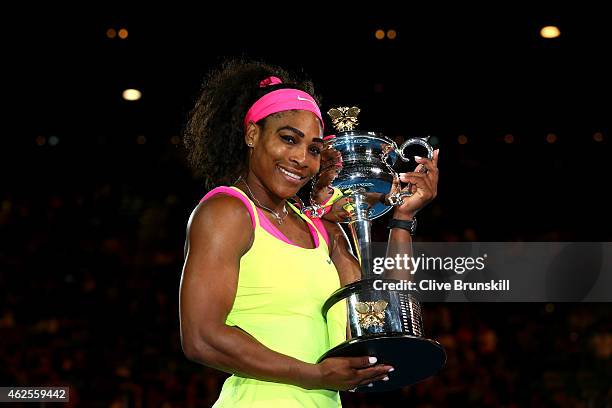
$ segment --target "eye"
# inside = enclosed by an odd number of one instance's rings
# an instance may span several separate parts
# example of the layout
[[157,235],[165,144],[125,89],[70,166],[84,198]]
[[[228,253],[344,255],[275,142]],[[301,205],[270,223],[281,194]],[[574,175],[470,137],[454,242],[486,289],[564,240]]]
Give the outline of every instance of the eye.
[[295,142],[296,142],[294,137],[289,135],[280,135],[281,139],[282,139],[286,142],[290,144],[295,144]]
[[310,149],[310,151],[312,154],[317,156],[321,154],[321,149],[317,146],[311,146]]

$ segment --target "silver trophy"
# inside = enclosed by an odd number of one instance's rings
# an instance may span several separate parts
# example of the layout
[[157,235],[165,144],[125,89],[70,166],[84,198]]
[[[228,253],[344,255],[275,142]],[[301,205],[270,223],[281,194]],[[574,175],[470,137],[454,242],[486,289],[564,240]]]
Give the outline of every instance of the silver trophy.
[[347,340],[321,356],[319,361],[329,357],[350,356],[376,356],[379,362],[391,365],[396,369],[388,381],[377,381],[372,387],[360,386],[355,391],[386,391],[412,384],[435,374],[445,364],[446,356],[443,348],[438,342],[424,337],[420,304],[413,292],[394,290],[376,290],[373,285],[375,280],[391,283],[401,283],[396,280],[382,278],[374,274],[372,266],[371,221],[383,215],[402,202],[403,197],[411,195],[409,187],[406,192],[392,191],[394,177],[399,177],[393,167],[399,159],[406,162],[411,160],[404,153],[408,146],[419,145],[427,149],[429,159],[433,157],[433,149],[426,138],[411,138],[398,147],[395,142],[379,133],[355,130],[358,123],[359,108],[355,107],[332,108],[328,113],[337,132],[336,137],[327,142],[342,154],[343,168],[331,185],[345,191],[352,199],[352,208],[347,223],[352,239],[352,245],[360,264],[362,272],[361,279],[341,288],[332,294],[323,307],[322,312],[325,318],[332,307],[343,301],[347,311],[350,333]]

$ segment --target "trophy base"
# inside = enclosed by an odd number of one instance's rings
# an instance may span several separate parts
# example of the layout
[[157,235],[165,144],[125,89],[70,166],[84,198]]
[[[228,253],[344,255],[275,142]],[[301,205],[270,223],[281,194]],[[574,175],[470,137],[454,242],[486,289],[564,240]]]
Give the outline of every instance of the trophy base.
[[392,365],[395,370],[389,374],[389,381],[375,381],[372,387],[364,386],[357,387],[355,391],[360,392],[378,392],[389,391],[418,382],[436,374],[446,362],[446,355],[443,348],[438,342],[420,337],[403,334],[391,334],[387,335],[377,335],[370,337],[352,339],[333,348],[320,357],[318,362],[330,357],[344,357],[373,356],[378,359],[377,363]]

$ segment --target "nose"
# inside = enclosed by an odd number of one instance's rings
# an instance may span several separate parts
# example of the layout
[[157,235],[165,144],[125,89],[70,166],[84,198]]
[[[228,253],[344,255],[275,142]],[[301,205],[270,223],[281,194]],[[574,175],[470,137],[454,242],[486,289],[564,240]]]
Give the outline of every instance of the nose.
[[308,146],[298,147],[292,149],[289,157],[289,161],[290,161],[299,167],[307,167],[308,163],[307,164],[308,156]]

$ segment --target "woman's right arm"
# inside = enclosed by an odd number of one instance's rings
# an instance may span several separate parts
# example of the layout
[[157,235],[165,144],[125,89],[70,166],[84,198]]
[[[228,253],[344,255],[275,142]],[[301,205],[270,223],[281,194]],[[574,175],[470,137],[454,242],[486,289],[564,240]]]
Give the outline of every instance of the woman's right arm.
[[296,385],[308,389],[328,389],[345,390],[377,380],[386,374],[390,366],[372,365],[367,357],[337,358],[326,359],[321,364],[310,364],[271,350],[240,329],[224,323],[232,307],[237,289],[240,259],[252,245],[253,235],[250,216],[246,208],[238,199],[223,195],[219,195],[200,204],[191,215],[187,229],[186,253],[180,289],[180,312],[181,340],[184,353],[191,360],[227,372],[250,378]]

